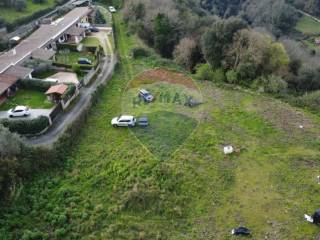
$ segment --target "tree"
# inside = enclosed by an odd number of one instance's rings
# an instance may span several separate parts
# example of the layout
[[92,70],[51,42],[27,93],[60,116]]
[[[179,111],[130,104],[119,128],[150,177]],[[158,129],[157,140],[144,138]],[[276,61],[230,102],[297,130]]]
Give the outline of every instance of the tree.
[[234,34],[241,29],[245,28],[248,25],[240,19],[236,18],[229,18],[231,19],[218,21],[203,35],[202,42],[202,50],[206,59],[212,67],[217,68],[221,67],[224,57],[225,51],[229,46],[232,42]]
[[199,51],[197,47],[197,44],[194,39],[190,38],[182,38],[180,42],[175,48],[173,55],[174,56],[174,60],[179,64],[183,66],[189,70],[192,70],[195,65],[199,59]]
[[279,36],[291,30],[295,26],[298,19],[298,14],[293,7],[289,5],[283,0],[247,0],[243,6],[245,14],[245,16],[248,20],[251,23],[255,26],[263,26],[267,28],[271,31],[276,35]]
[[212,81],[213,79],[214,72],[210,65],[208,64],[201,64],[196,67],[196,71],[195,78],[199,80],[203,80]]
[[95,17],[94,20],[95,18],[95,23],[100,24],[105,24],[106,22],[106,21],[103,15],[100,11],[101,10],[97,10],[95,13]]
[[19,165],[17,160],[17,156],[21,153],[22,145],[20,138],[15,134],[10,133],[8,129],[4,128],[0,123],[0,199],[9,187],[11,185],[15,182]]
[[159,13],[156,17],[154,21],[154,46],[159,52],[162,56],[167,57],[171,57],[177,38],[174,28],[169,19],[165,14]]

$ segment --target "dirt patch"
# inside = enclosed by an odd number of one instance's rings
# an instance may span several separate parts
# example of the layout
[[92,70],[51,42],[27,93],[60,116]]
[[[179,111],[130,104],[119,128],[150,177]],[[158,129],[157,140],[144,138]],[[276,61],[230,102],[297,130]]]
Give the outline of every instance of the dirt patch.
[[131,81],[128,87],[130,88],[134,88],[139,86],[143,84],[151,84],[157,82],[165,82],[173,84],[180,84],[185,86],[188,88],[193,89],[197,89],[197,87],[191,78],[182,73],[177,72],[164,69],[157,69],[153,70],[150,70],[145,72],[141,74]]
[[262,99],[264,100],[252,102],[247,108],[251,111],[253,110],[256,112],[279,129],[283,130],[285,132],[290,136],[295,136],[299,135],[304,136],[310,135],[314,137],[319,138],[320,136],[319,131],[315,131],[315,125],[311,119],[307,117],[304,113],[288,105],[278,101],[274,101],[269,99]]

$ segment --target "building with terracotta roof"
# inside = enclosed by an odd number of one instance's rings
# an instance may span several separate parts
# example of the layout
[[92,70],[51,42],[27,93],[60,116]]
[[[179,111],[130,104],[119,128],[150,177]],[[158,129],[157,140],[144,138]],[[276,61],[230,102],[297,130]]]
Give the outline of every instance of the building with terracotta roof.
[[[83,34],[84,30],[76,26],[80,23],[88,21],[88,16],[93,10],[89,7],[76,7],[61,18],[60,18],[48,25],[41,25],[38,29],[12,49],[1,55],[0,56],[0,92],[8,90],[7,85],[9,83],[4,80],[9,78],[7,77],[12,75],[11,81],[13,85],[16,83],[17,78],[24,78],[31,75],[33,69],[22,67],[22,64],[27,60],[32,58],[46,61],[52,59],[55,53],[53,50],[55,49],[56,43],[60,43],[66,41],[67,37],[66,32],[72,33],[76,35],[79,34]],[[16,79],[14,82],[13,79]]]
[[62,95],[66,93],[68,89],[68,85],[64,84],[58,84],[60,85],[55,85],[49,88],[45,94],[47,95],[49,100],[55,103],[57,103],[61,101],[62,97]]

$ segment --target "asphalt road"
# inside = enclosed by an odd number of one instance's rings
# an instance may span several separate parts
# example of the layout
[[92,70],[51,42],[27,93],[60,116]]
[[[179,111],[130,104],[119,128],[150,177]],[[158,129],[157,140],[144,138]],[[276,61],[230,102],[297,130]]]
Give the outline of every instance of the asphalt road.
[[80,91],[79,99],[75,104],[70,110],[59,115],[51,127],[47,132],[42,135],[33,138],[29,138],[24,140],[26,144],[36,146],[50,146],[57,141],[71,123],[76,120],[86,107],[90,105],[91,103],[92,94],[94,93],[98,86],[107,82],[111,77],[113,73],[117,60],[115,55],[112,50],[112,46],[109,40],[107,38],[107,44],[112,54],[104,58],[102,67],[100,73],[97,78],[92,84],[87,87],[83,87]]
[[[25,117],[21,117],[11,118],[14,119],[32,119],[36,118],[40,116],[49,116],[51,110],[49,109],[30,109],[30,115]],[[7,111],[0,111],[0,119],[4,119],[9,117],[8,116]]]

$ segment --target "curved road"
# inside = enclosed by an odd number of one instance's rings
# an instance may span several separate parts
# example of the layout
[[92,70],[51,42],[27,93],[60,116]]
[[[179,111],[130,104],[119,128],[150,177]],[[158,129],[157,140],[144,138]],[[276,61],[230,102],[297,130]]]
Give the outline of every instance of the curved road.
[[108,38],[106,42],[109,48],[112,55],[105,57],[103,61],[103,65],[100,73],[95,81],[91,85],[87,87],[83,87],[80,91],[79,99],[73,107],[68,112],[64,112],[57,117],[54,122],[50,129],[44,134],[33,138],[25,139],[24,142],[29,145],[40,146],[49,146],[56,142],[59,138],[64,132],[70,124],[78,118],[78,117],[91,103],[92,94],[94,93],[98,86],[107,82],[113,74],[114,68],[117,62],[117,58],[113,52],[111,44]]

